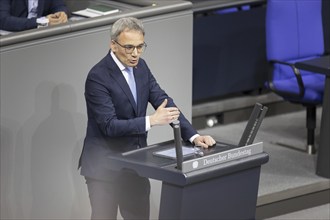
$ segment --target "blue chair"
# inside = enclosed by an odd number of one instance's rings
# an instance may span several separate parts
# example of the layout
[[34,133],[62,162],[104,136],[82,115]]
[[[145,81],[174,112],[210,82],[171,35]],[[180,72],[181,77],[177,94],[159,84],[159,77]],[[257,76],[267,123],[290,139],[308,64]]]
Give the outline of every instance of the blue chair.
[[301,104],[307,108],[307,118],[306,122],[307,130],[307,150],[310,154],[315,153],[314,138],[316,123],[316,109],[317,105],[322,104],[325,76],[321,74],[300,70],[295,67],[296,62],[310,59],[324,55],[324,40],[322,22],[322,0],[268,0],[266,12],[266,47],[267,59],[270,64],[267,86],[270,90],[287,100],[293,103]]

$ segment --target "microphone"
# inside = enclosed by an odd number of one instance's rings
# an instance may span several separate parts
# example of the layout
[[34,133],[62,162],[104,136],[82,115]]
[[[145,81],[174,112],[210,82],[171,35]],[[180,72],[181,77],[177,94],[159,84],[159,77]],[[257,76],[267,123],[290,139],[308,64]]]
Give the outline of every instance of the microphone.
[[174,138],[176,154],[177,168],[178,170],[182,170],[183,157],[182,150],[181,133],[180,125],[180,121],[178,120],[175,121],[171,123],[173,124]]

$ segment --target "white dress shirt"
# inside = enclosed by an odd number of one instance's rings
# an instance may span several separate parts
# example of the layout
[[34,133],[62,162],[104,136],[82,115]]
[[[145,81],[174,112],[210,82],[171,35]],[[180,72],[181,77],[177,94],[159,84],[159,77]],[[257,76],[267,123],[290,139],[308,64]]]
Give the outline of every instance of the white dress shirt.
[[28,17],[26,18],[30,18],[37,17],[38,1],[39,0],[28,0]]

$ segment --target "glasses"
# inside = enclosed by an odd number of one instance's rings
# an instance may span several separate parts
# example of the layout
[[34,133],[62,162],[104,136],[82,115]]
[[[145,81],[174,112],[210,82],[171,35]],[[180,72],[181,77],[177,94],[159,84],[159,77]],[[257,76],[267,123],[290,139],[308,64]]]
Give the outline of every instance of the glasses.
[[114,42],[123,48],[124,48],[126,53],[129,54],[134,53],[132,52],[136,49],[138,53],[140,53],[144,52],[147,46],[147,44],[145,43],[141,44],[137,46],[129,45],[122,45],[115,40],[114,41]]

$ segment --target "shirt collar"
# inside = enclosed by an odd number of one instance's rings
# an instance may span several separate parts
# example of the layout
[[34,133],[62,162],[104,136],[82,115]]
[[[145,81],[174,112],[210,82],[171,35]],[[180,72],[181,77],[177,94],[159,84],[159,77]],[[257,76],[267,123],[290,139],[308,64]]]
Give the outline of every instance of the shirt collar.
[[131,71],[132,69],[132,67],[125,67],[119,60],[113,52],[112,50],[110,53],[110,54],[117,65],[121,71],[125,71],[126,68],[130,69]]

